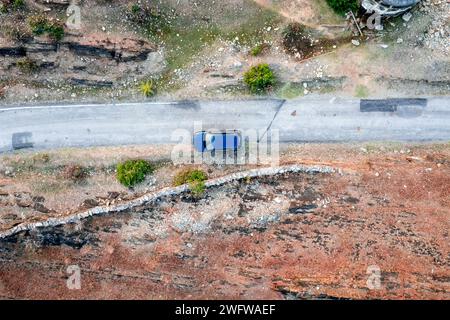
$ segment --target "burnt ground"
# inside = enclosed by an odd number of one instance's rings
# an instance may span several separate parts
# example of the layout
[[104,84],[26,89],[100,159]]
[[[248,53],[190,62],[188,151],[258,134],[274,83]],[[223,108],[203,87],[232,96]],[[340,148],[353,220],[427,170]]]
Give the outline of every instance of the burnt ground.
[[[448,159],[435,157],[431,159],[387,164],[372,163],[369,170],[347,168],[343,173],[307,175],[293,174],[242,181],[209,190],[200,200],[187,196],[168,198],[130,211],[87,219],[77,224],[19,234],[0,243],[0,298],[34,298],[53,299],[72,298],[217,299],[245,299],[340,298],[345,299],[382,298],[447,299],[450,291],[449,219],[450,179]],[[81,269],[81,290],[69,290],[66,286],[68,265],[78,265]],[[380,289],[368,289],[368,267],[375,265],[381,270]]]

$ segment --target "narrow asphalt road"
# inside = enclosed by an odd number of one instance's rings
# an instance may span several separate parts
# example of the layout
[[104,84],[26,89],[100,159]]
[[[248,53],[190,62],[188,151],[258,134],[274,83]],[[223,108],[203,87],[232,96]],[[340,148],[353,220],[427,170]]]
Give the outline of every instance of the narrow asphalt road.
[[285,101],[276,99],[235,101],[193,101],[82,105],[65,105],[0,107],[0,152],[7,152],[17,149],[29,148],[42,149],[115,145],[176,143],[179,139],[180,129],[190,133],[198,130],[217,129],[237,129],[243,131],[255,130],[260,138],[278,130],[281,142],[339,142],[362,141],[450,141],[450,97],[417,99],[367,100],[307,97],[301,99]]

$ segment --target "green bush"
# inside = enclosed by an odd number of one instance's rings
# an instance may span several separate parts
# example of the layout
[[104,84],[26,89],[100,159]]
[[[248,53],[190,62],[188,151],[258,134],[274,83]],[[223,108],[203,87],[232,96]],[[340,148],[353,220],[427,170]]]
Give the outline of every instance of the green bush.
[[51,23],[51,24],[47,26],[47,32],[50,38],[54,39],[52,40],[60,41],[64,36],[64,26],[58,23]]
[[150,97],[154,95],[155,93],[154,85],[152,80],[147,80],[149,81],[145,81],[140,84],[139,88],[142,94],[146,97]]
[[273,72],[270,68],[268,64],[260,64],[250,68],[244,75],[244,81],[253,93],[260,93],[266,90],[275,84],[275,76]]
[[28,23],[34,35],[41,35],[45,33],[47,24],[48,24],[48,20],[45,16],[41,15],[35,15],[28,18]]
[[154,167],[149,163],[147,161],[138,159],[139,160],[128,160],[123,163],[118,164],[117,169],[117,178],[120,183],[127,187],[133,186],[145,180],[145,176],[152,173],[154,171]]
[[187,169],[182,170],[175,175],[173,182],[173,186],[178,186],[188,183],[190,190],[194,196],[199,196],[203,194],[206,188],[204,181],[208,179],[207,175],[204,171],[196,169],[191,169],[187,168]]
[[351,10],[351,11],[355,12],[358,11],[359,7],[359,1],[357,0],[327,0],[328,5],[337,13],[341,15],[343,15]]
[[50,21],[49,19],[42,15],[38,15],[29,17],[28,22],[33,34],[38,35],[48,34],[50,38],[56,41],[60,41],[64,36],[64,28],[62,24],[58,22],[54,21]]

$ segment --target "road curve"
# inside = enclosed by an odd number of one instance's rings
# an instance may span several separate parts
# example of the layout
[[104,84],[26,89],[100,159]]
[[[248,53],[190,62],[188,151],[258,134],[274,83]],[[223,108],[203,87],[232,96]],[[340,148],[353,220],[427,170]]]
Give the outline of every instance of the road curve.
[[0,107],[0,153],[24,148],[47,149],[67,147],[78,147],[176,143],[179,138],[176,131],[181,129],[191,133],[200,129],[221,129],[256,130],[260,138],[268,132],[278,130],[281,142],[339,142],[362,141],[450,141],[450,98],[371,100],[366,100],[314,97],[307,97],[288,101],[273,99],[226,101],[192,101],[107,104],[64,105]]

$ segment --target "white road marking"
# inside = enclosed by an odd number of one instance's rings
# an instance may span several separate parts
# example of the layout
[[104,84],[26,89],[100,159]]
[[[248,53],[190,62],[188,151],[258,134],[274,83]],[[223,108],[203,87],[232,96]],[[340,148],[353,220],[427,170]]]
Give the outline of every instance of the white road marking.
[[58,105],[38,106],[16,107],[0,108],[0,112],[7,111],[12,111],[42,109],[55,109],[74,108],[93,107],[97,107],[118,106],[116,107],[125,106],[134,106],[157,105],[177,105],[181,103],[176,101],[174,102],[153,102],[131,103],[121,103],[117,104],[113,103],[109,104],[90,104],[68,105]]

